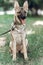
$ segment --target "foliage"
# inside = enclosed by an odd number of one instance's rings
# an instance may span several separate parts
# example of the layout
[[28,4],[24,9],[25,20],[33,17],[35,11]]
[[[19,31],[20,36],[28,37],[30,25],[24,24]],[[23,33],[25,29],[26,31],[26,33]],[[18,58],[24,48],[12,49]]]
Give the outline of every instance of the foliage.
[[0,0],[0,6],[2,6],[3,7],[5,11],[9,9],[11,7],[12,7],[13,4],[8,1],[10,0]]
[[[43,0],[27,0],[29,4],[29,6],[30,8],[35,7],[36,9],[41,8],[43,8]],[[18,0],[21,6],[22,4],[23,6],[23,4],[25,0]]]
[[2,6],[4,2],[4,0],[0,0],[0,6]]
[[21,6],[22,6],[25,0],[18,0],[18,1],[20,5]]
[[[29,8],[32,9],[30,8],[35,8],[37,10],[39,8],[43,9],[43,0],[27,0],[29,4]],[[0,6],[3,6],[4,8],[4,10],[6,10],[10,8],[11,7],[13,7],[13,3],[10,3],[9,0],[0,0]],[[25,0],[18,0],[18,1],[21,7],[23,5],[24,1],[27,1]]]
[[42,4],[43,0],[28,0],[30,6],[40,8],[42,8],[43,2]]

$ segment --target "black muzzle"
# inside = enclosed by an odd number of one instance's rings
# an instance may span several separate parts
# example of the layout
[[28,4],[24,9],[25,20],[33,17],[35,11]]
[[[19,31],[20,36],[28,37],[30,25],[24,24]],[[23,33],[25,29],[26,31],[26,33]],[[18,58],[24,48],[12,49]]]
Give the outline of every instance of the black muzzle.
[[19,14],[18,19],[26,19],[26,16],[20,15]]

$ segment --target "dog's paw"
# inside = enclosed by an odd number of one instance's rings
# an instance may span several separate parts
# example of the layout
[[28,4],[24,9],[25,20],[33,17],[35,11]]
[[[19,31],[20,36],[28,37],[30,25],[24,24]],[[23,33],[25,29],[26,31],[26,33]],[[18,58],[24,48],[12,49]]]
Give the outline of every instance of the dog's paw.
[[13,58],[12,61],[16,61],[16,58]]
[[25,59],[27,62],[28,58],[28,57],[26,57]]

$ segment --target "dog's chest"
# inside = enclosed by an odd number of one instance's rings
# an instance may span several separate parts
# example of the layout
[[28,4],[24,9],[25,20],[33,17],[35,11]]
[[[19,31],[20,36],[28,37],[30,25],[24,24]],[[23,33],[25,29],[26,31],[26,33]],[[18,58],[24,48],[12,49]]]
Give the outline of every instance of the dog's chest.
[[23,38],[25,34],[24,26],[16,26],[15,31],[14,29],[14,33],[17,44],[21,44]]
[[22,36],[22,34],[17,34],[16,39],[17,44],[21,44]]

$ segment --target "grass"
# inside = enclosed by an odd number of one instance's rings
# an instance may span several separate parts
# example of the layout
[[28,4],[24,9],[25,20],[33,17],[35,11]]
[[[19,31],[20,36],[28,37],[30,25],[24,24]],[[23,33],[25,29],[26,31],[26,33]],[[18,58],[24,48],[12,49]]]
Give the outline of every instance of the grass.
[[[28,51],[29,49],[28,55],[28,59],[29,57],[28,61],[25,61],[23,58],[23,56],[18,54],[17,57],[17,58],[16,62],[13,62],[12,59],[11,54],[9,52],[9,48],[10,38],[10,34],[8,32],[6,35],[2,35],[5,36],[7,38],[5,47],[0,48],[0,65],[43,65],[43,26],[36,26],[38,27],[31,25],[37,20],[43,20],[43,17],[28,17],[27,19],[26,26],[27,24],[27,29],[31,29],[35,31],[35,34],[29,35],[27,36],[29,44]],[[2,15],[4,16],[0,16],[0,24],[4,24],[4,26],[0,28],[0,34],[10,29],[11,28],[11,24],[13,20],[13,16],[9,15]]]

